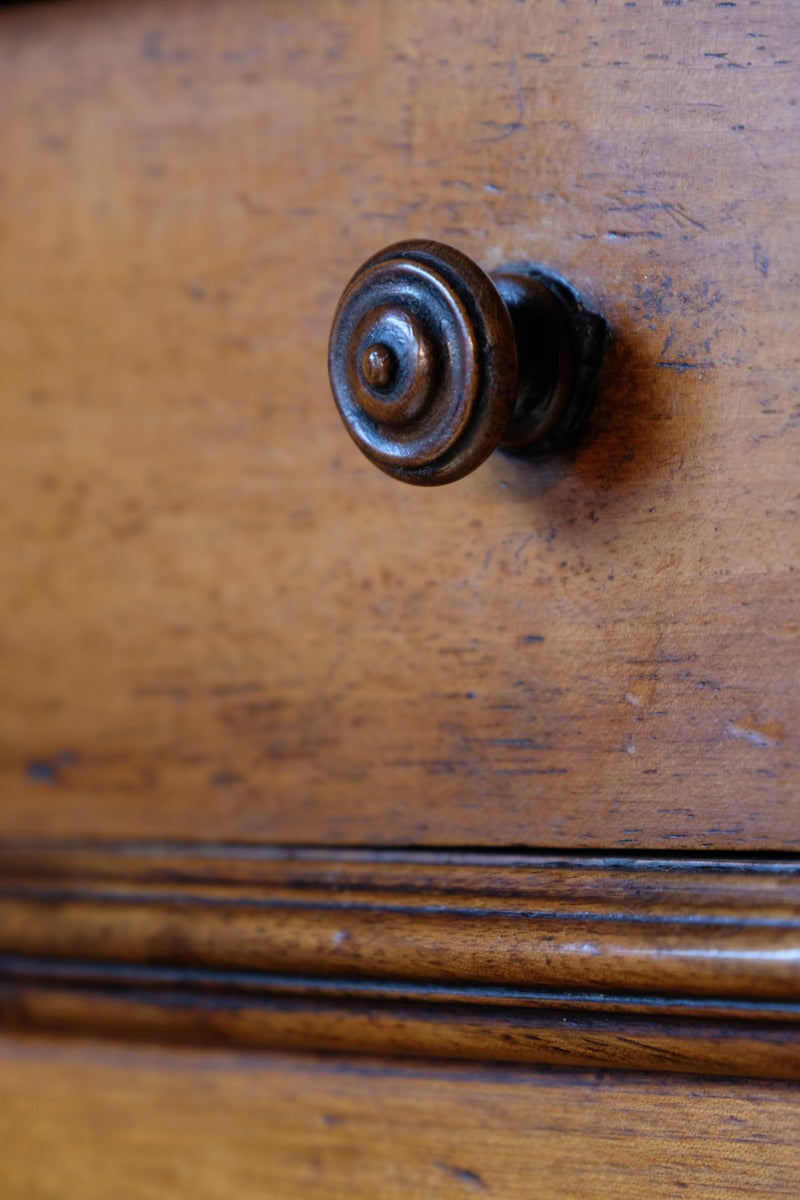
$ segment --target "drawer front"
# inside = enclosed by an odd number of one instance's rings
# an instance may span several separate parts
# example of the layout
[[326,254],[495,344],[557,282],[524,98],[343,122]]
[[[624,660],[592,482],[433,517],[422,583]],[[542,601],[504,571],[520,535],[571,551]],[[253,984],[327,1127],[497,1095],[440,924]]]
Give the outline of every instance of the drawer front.
[[[796,24],[791,4],[693,6],[370,4],[112,3],[8,7],[0,18],[2,457],[1,833],[6,836],[177,838],[311,843],[790,850],[800,844],[798,585],[797,205]],[[488,268],[525,258],[569,278],[607,316],[615,336],[592,429],[578,450],[537,463],[496,454],[470,477],[440,490],[413,489],[380,475],[350,444],[330,399],[325,364],[330,317],[349,274],[374,249],[413,235],[452,241]]]

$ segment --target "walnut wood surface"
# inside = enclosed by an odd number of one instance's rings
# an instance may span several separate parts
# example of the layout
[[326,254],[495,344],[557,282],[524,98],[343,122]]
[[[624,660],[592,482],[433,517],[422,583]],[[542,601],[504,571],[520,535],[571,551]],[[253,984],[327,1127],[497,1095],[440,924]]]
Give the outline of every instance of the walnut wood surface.
[[50,847],[9,845],[0,848],[0,1019],[7,1025],[245,1046],[657,1069],[800,1079],[800,1010],[797,982],[800,954],[800,886],[797,863],[696,862],[497,855],[252,849],[172,852],[157,846]]
[[[793,5],[596,5],[292,3],[88,2],[5,7],[0,15],[0,147],[2,151],[0,464],[1,831],[7,834],[217,838],[307,842],[786,849],[800,846],[797,301],[800,272],[796,87],[799,29]],[[352,271],[375,247],[411,235],[447,239],[488,268],[520,258],[553,266],[600,306],[617,337],[591,439],[576,454],[536,466],[501,456],[441,493],[413,492],[379,476],[348,442],[328,393],[325,345],[335,302]]]
[[751,1200],[755,1197],[796,1198],[800,1161],[798,1089],[786,1084],[481,1068],[346,1064],[340,1061],[203,1051],[134,1049],[88,1042],[1,1038],[0,1043],[0,1143],[15,1150],[0,1163],[3,1200],[45,1200],[77,1195],[83,1200],[173,1200],[178,1195],[204,1200],[297,1200],[350,1200],[354,1196],[406,1200],[410,1197],[455,1200],[482,1195],[507,1198],[667,1200],[686,1195],[699,1200]]
[[[787,1084],[328,1060],[264,1056],[264,1046],[786,1075],[798,1074],[795,860],[720,859],[717,853],[800,849],[797,304],[800,275],[796,78],[800,29],[791,0],[730,4],[409,4],[83,0],[2,7],[0,17],[0,838],[1,1018],[17,1035],[0,1039],[0,1191],[4,1198],[458,1196],[797,1197],[799,1092]],[[379,246],[412,236],[448,240],[490,270],[509,261],[539,262],[567,277],[608,319],[616,336],[593,429],[578,451],[538,465],[500,456],[444,492],[411,492],[364,465],[329,401],[324,352],[334,305],[353,269]],[[651,861],[450,859],[437,846],[661,849],[661,868]],[[22,1036],[30,1026],[141,1039],[136,1047]],[[155,1048],[143,1040],[232,1041],[244,1052]],[[323,845],[400,847],[390,862]]]

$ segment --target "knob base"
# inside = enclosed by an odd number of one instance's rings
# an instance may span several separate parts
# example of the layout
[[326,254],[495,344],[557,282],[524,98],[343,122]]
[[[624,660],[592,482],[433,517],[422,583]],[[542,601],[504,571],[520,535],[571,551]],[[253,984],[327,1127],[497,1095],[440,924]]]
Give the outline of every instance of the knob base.
[[537,265],[519,264],[499,269],[490,276],[509,312],[515,336],[518,361],[518,390],[514,411],[500,442],[500,449],[523,453],[554,453],[568,448],[580,437],[595,405],[600,370],[610,337],[609,327],[603,318],[590,310],[574,290],[558,276]]

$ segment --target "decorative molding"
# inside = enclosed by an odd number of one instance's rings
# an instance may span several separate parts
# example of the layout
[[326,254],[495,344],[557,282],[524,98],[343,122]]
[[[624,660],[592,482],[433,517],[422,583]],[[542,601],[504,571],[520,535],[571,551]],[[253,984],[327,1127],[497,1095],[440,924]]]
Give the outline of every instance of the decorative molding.
[[18,1024],[289,1048],[689,1070],[800,1078],[800,861],[794,859],[676,858],[162,844],[17,843],[0,844],[0,1019]]

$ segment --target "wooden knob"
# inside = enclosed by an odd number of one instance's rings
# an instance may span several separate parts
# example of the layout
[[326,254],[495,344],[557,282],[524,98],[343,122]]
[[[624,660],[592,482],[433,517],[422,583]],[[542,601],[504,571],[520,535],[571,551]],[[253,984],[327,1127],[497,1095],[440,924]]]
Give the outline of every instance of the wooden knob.
[[593,406],[598,372],[607,339],[606,322],[589,311],[566,283],[540,268],[524,265],[500,270],[490,277],[462,252],[441,243],[414,240],[391,245],[368,260],[347,285],[335,313],[329,346],[329,371],[334,398],[349,434],[373,464],[402,481],[425,485],[448,483],[472,471],[498,446],[514,450],[561,449],[578,436]]

